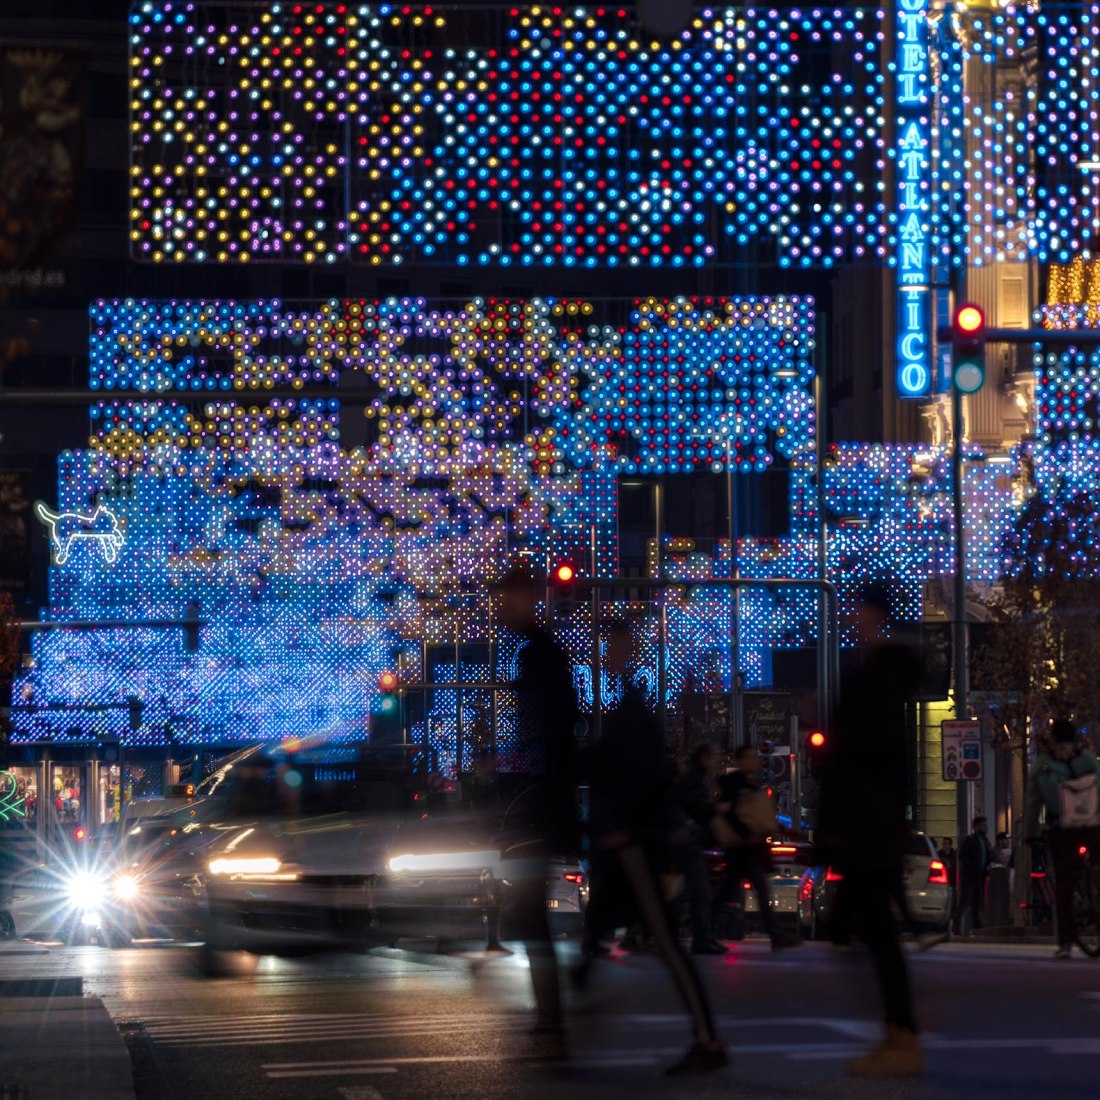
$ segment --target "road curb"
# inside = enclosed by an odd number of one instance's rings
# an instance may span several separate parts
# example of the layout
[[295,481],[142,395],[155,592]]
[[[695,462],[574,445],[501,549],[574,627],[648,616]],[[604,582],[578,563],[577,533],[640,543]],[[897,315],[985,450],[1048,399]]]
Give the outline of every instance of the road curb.
[[15,1094],[18,1087],[35,1100],[71,1100],[75,1097],[94,1097],[98,1100],[136,1100],[129,1051],[100,998],[92,996],[8,996],[0,998],[0,1089]]

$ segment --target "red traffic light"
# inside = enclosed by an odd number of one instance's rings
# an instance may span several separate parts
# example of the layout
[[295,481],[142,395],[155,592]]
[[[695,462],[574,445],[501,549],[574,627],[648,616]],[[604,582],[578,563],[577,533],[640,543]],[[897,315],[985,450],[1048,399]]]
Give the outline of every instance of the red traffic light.
[[812,731],[807,738],[807,744],[814,749],[820,749],[824,747],[826,740],[824,733],[820,731]]
[[79,827],[74,830],[74,839],[77,841],[81,841],[85,840],[87,834],[84,828]]
[[394,692],[397,688],[399,683],[399,679],[396,673],[387,669],[379,675],[378,682],[378,686],[381,691],[387,693]]
[[558,583],[565,584],[572,582],[575,578],[575,571],[572,565],[567,563],[563,563],[558,565],[554,571],[553,576]]
[[958,308],[955,315],[955,328],[962,333],[973,334],[980,332],[985,324],[985,318],[983,312],[978,306],[971,304],[965,304]]

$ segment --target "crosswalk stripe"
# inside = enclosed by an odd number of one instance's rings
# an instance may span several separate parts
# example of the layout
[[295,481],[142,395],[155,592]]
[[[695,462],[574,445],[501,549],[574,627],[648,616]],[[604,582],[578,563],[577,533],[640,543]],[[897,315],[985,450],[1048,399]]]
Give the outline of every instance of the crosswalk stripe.
[[[517,1061],[511,1056],[477,1054],[473,1055],[443,1055],[334,1061],[265,1063],[262,1068],[268,1078],[297,1078],[364,1075],[381,1072],[396,1073],[402,1068],[449,1063],[484,1063]],[[963,1039],[946,1039],[930,1036],[925,1039],[926,1050],[985,1050],[991,1048],[1010,1050],[1046,1050],[1055,1055],[1093,1056],[1100,1053],[1100,1039],[1090,1037],[1013,1039],[991,1040],[979,1037]],[[848,1041],[816,1043],[765,1043],[731,1044],[726,1048],[732,1056],[758,1055],[772,1057],[781,1056],[792,1062],[830,1061],[848,1059],[867,1052],[867,1044]],[[600,1053],[582,1054],[569,1059],[568,1064],[575,1068],[609,1069],[632,1066],[649,1066],[682,1053],[682,1047],[646,1048],[645,1052],[634,1050],[611,1050]],[[561,1061],[520,1060],[531,1067],[562,1065]]]
[[213,1036],[196,1038],[183,1036],[176,1036],[168,1038],[155,1038],[159,1045],[170,1047],[188,1046],[201,1047],[257,1047],[269,1045],[284,1045],[302,1043],[312,1043],[344,1039],[375,1040],[389,1040],[408,1038],[446,1037],[454,1034],[454,1029],[445,1030],[437,1029],[428,1030],[410,1029],[399,1032],[382,1032],[360,1029],[349,1028],[315,1032],[305,1035],[292,1032],[255,1038],[243,1037],[233,1037],[222,1039]]
[[146,1026],[147,1034],[157,1036],[191,1035],[200,1037],[204,1035],[259,1034],[264,1032],[310,1030],[318,1028],[345,1027],[350,1025],[375,1029],[381,1032],[400,1032],[409,1026],[435,1028],[442,1030],[488,1028],[519,1026],[526,1021],[501,1019],[493,1020],[476,1020],[462,1019],[443,1021],[423,1021],[417,1020],[387,1023],[350,1018],[329,1020],[325,1018],[296,1020],[277,1023],[273,1022],[255,1024],[245,1021],[232,1025],[226,1024],[206,1026],[198,1025],[168,1025]]
[[399,1071],[394,1066],[378,1066],[374,1067],[362,1067],[350,1071],[338,1070],[268,1072],[266,1076],[270,1079],[290,1079],[332,1076],[346,1076],[350,1074],[361,1075],[380,1075],[395,1074]]

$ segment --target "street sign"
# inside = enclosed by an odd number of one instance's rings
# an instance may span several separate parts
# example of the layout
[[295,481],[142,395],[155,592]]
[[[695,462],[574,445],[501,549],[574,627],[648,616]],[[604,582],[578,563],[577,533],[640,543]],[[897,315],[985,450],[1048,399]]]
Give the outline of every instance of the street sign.
[[976,781],[982,779],[982,766],[980,721],[975,720],[965,721],[944,721],[941,725],[943,769],[943,777],[945,781]]
[[[785,743],[789,740],[791,715],[791,696],[786,693],[751,691],[742,693],[744,743],[756,746],[766,755],[773,751],[776,745]],[[765,742],[770,744],[765,752]]]

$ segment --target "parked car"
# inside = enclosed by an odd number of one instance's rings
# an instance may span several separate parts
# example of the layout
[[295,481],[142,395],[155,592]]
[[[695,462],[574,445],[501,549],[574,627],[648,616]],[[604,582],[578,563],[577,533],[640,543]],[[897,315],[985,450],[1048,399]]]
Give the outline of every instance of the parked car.
[[[942,931],[948,929],[952,908],[953,893],[944,863],[938,858],[933,842],[923,833],[914,833],[909,837],[903,872],[904,893],[911,915],[921,931]],[[817,866],[809,869],[803,874],[798,894],[799,916],[802,934],[815,939],[828,939],[837,890],[844,876],[831,867]]]
[[[781,932],[797,937],[800,929],[799,894],[804,872],[810,859],[811,846],[803,840],[777,840],[770,845],[772,868],[768,876],[770,908]],[[762,926],[757,895],[746,882],[740,907],[736,901],[729,902],[717,917],[715,933],[719,938],[740,939],[749,931],[761,931]],[[712,891],[726,871],[725,854],[717,850],[706,854]]]

